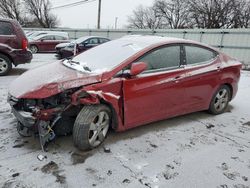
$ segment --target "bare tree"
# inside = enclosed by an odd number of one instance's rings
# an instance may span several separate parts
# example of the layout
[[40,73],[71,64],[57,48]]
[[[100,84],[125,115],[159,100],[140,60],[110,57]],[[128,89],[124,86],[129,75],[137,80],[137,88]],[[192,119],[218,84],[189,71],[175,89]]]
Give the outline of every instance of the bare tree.
[[134,10],[132,15],[128,17],[128,21],[129,25],[128,26],[129,28],[146,29],[161,29],[162,27],[162,20],[161,18],[154,7],[145,7],[141,5]]
[[21,1],[22,0],[0,0],[0,16],[8,18],[15,19],[21,23],[22,24],[24,23],[25,15],[22,10]]
[[229,28],[231,24],[232,20],[229,18],[234,18],[234,13],[233,9],[239,9],[235,7],[237,6],[236,1],[237,0],[190,0],[188,1],[189,5],[189,10],[196,25],[195,26],[199,28]]
[[164,24],[166,28],[176,29],[181,28],[188,28],[192,27],[192,24],[189,19],[190,15],[190,13],[187,8],[187,1],[185,0],[168,0],[170,1],[162,0],[155,0],[153,7],[157,12],[159,17],[163,18]]
[[234,5],[232,11],[232,13],[230,17],[230,24],[228,24],[228,27],[235,28],[248,28],[250,25],[250,1],[248,0],[235,0]]
[[33,16],[35,21],[38,22],[41,27],[48,28],[54,27],[58,25],[58,20],[56,16],[51,13],[51,4],[49,0],[25,0],[25,3],[30,14],[31,15]]
[[181,28],[215,28],[248,28],[250,25],[250,0],[155,0],[154,4],[150,7],[146,7],[140,6],[135,9],[132,14],[128,20],[130,24],[129,26],[131,27],[143,29],[150,28],[170,28],[174,29]]

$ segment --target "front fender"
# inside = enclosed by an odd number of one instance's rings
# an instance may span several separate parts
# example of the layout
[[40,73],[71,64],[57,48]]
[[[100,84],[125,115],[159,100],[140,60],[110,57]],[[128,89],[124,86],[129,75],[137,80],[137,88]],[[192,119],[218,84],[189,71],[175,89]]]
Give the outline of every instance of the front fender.
[[122,105],[121,96],[113,94],[113,93],[101,91],[101,90],[96,91],[92,90],[83,90],[85,89],[78,91],[72,95],[72,104],[75,105],[94,105],[103,103],[108,105],[111,108],[113,117],[112,126],[116,131],[121,131],[125,130],[124,126],[123,125],[123,110]]

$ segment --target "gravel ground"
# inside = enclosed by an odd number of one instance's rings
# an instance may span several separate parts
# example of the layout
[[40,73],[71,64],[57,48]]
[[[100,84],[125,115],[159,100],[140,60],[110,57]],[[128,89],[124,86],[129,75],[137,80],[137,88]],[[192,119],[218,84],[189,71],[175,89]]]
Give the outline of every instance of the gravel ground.
[[[16,120],[10,112],[10,108],[6,101],[9,84],[22,73],[31,68],[56,60],[53,54],[36,54],[31,64],[23,65],[15,68],[9,76],[0,77],[0,187],[8,188],[13,187],[17,188],[30,187],[124,187],[147,187],[204,188],[250,188],[250,72],[243,71],[237,96],[231,103],[226,113],[216,116],[209,115],[205,112],[199,112],[147,125],[121,133],[110,132],[106,141],[101,147],[89,152],[80,152],[73,145],[71,136],[58,138],[48,146],[49,151],[45,153],[41,151],[38,138],[21,138],[16,131]],[[46,156],[42,161],[38,160],[38,155]]]

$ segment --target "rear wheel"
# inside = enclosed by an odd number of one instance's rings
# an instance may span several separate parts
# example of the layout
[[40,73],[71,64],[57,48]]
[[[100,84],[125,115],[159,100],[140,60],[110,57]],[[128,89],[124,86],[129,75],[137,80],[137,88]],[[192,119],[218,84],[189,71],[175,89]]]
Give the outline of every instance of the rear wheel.
[[38,52],[38,47],[35,45],[31,45],[30,47],[30,51],[34,54]]
[[75,146],[81,150],[87,150],[92,149],[99,146],[104,140],[108,132],[109,127],[111,120],[111,112],[109,108],[107,106],[103,105],[91,105],[89,106],[84,106],[78,115],[74,124],[73,131],[73,139]]
[[2,54],[0,54],[0,76],[3,76],[8,74],[12,68],[12,63],[10,59],[6,56]]
[[212,99],[210,104],[209,111],[211,114],[215,114],[215,115],[223,113],[227,108],[230,100],[231,95],[231,91],[229,87],[227,85],[223,85],[217,90]]

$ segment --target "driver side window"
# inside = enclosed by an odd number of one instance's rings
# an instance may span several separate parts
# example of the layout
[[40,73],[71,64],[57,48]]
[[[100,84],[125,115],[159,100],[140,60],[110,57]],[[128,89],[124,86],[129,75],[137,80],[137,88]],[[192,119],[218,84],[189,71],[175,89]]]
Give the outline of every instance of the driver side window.
[[162,69],[168,69],[175,68],[180,66],[180,46],[176,45],[174,46],[168,46],[156,49],[146,54],[138,60],[136,61],[139,62],[145,62],[147,65],[147,70],[144,72],[150,72],[159,71]]

